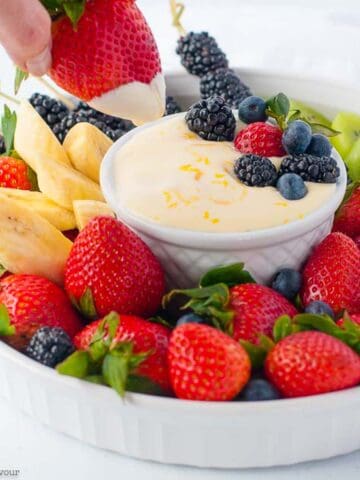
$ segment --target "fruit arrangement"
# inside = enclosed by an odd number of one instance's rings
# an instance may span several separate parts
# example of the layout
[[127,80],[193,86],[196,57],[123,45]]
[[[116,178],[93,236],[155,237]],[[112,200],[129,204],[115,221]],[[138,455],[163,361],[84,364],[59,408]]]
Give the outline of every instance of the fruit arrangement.
[[[36,94],[27,101],[22,101],[16,114],[6,107],[2,121],[0,168],[0,265],[0,339],[34,360],[62,374],[113,388],[121,397],[127,391],[204,401],[260,401],[320,394],[358,386],[360,382],[360,201],[358,145],[354,132],[360,123],[356,116],[340,113],[332,123],[310,108],[290,100],[281,93],[269,99],[254,96],[229,67],[227,59],[214,38],[205,32],[186,34],[180,23],[182,9],[171,1],[174,23],[182,33],[176,48],[182,63],[189,73],[200,77],[200,100],[190,107],[184,117],[189,131],[208,141],[231,141],[239,154],[232,173],[240,182],[255,188],[270,186],[277,189],[285,199],[295,201],[307,195],[306,182],[335,184],[340,172],[332,155],[332,143],[343,154],[353,181],[335,220],[333,230],[310,255],[301,271],[281,267],[268,285],[258,285],[242,263],[215,267],[187,289],[166,291],[164,268],[148,246],[129,228],[117,219],[104,201],[99,185],[99,169],[103,158],[114,140],[134,126],[130,123],[96,111],[81,102],[72,112],[55,99]],[[87,101],[99,92],[97,84],[84,94],[83,86],[72,82],[77,72],[67,70],[80,50],[67,57],[64,50],[75,35],[70,21],[60,14],[54,33],[55,59],[52,75],[63,86],[73,85],[75,94]],[[85,29],[93,26],[101,4],[95,0],[90,2],[92,10],[85,12],[89,23],[66,12],[78,25],[78,35],[86,35]],[[180,108],[172,97],[167,98],[167,114],[178,113]],[[138,11],[133,10],[134,18],[140,21],[139,33],[150,35]],[[155,56],[149,68],[152,73],[160,70],[152,41],[150,54]],[[56,14],[63,13],[64,2],[54,2]],[[283,156],[278,171],[269,159]],[[124,1],[105,0],[111,10]],[[236,134],[236,114],[245,127]],[[111,89],[116,88],[122,80],[111,78]],[[128,1],[128,8],[135,9],[134,2]],[[106,28],[100,21],[99,32]]]

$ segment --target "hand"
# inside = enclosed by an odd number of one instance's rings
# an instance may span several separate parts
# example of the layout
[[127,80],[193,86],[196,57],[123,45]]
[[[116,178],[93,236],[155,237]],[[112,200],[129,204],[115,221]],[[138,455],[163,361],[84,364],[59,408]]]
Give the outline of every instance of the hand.
[[17,66],[35,76],[41,76],[47,72],[51,65],[51,20],[46,10],[38,0],[0,0],[0,41],[3,45]]

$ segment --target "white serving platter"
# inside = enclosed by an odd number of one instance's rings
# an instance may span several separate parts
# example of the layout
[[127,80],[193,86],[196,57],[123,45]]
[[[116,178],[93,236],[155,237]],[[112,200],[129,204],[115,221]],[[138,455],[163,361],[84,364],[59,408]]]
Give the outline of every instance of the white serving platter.
[[[298,399],[251,403],[233,402],[222,403],[196,402],[128,393],[123,401],[112,389],[57,375],[55,371],[34,362],[0,341],[0,395],[13,405],[52,428],[91,445],[141,459],[203,467],[237,468],[260,467],[289,464],[331,457],[360,449],[360,387],[334,393]],[[280,91],[309,103],[330,116],[337,111],[346,109],[360,112],[360,92],[312,79],[280,75],[262,71],[240,71],[241,76],[251,87],[255,93],[269,96]],[[186,74],[172,74],[167,76],[168,92],[178,98],[184,107],[196,98],[197,81]]]

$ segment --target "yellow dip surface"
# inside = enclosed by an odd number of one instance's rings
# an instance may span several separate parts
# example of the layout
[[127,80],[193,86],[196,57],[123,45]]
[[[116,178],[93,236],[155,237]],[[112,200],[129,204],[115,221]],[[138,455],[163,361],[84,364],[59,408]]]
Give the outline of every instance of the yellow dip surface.
[[[116,157],[116,180],[118,201],[132,213],[139,217],[165,226],[196,231],[217,232],[242,232],[273,227],[301,219],[324,204],[335,192],[336,184],[320,184],[307,182],[308,193],[303,199],[295,201],[286,200],[274,187],[249,187],[241,183],[233,174],[233,163],[241,155],[231,142],[211,142],[203,140],[188,129],[183,116],[177,116],[140,132],[121,148]],[[270,158],[278,169],[282,158]]]

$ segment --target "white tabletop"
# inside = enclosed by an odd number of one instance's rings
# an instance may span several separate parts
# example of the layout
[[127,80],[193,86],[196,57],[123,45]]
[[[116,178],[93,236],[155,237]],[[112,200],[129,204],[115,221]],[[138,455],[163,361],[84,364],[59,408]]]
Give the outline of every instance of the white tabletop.
[[[342,0],[340,6],[337,0],[230,0],[184,0],[188,7],[184,20],[187,29],[208,30],[218,38],[220,45],[226,50],[233,65],[253,68],[268,66],[281,70],[305,71],[349,84],[358,82],[360,77],[360,58],[357,51],[360,41],[360,6],[358,0]],[[273,480],[307,478],[314,480],[328,480],[342,478],[353,480],[359,478],[360,466],[360,452],[329,460],[293,466],[258,470],[234,471],[204,470],[138,461],[108,452],[95,449],[51,430],[19,412],[6,402],[0,399],[0,477],[6,478],[1,469],[20,469],[19,478],[26,480],[61,480],[65,478],[94,480],[101,478],[113,478],[130,480],[147,479],[168,480],[197,479],[202,480],[239,478],[243,480],[258,479]],[[167,0],[138,0],[157,36],[165,69],[178,68],[178,61],[173,52],[176,34],[169,24]],[[12,71],[4,53],[0,49],[0,78],[2,90],[10,93],[12,89]],[[33,80],[21,91],[25,97],[35,84]]]

